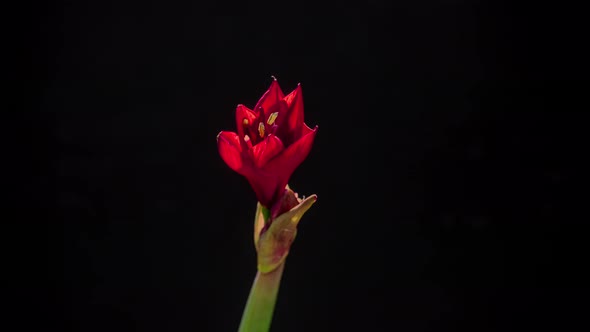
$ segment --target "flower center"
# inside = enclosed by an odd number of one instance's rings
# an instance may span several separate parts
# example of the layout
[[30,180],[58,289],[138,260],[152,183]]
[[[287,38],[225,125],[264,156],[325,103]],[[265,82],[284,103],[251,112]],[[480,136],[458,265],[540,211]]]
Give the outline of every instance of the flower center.
[[[279,112],[274,112],[269,115],[267,119],[266,123],[269,127],[265,126],[265,124],[262,118],[263,113],[261,108],[260,112],[261,116],[259,120],[257,128],[255,129],[251,127],[249,119],[245,118],[242,120],[242,124],[252,136],[254,130],[257,130],[260,140],[264,139],[268,134],[274,134],[279,126],[275,123],[278,117]],[[251,137],[247,135],[245,135],[244,139],[247,143],[251,138],[253,139],[252,143],[255,145],[259,140],[255,137]]]

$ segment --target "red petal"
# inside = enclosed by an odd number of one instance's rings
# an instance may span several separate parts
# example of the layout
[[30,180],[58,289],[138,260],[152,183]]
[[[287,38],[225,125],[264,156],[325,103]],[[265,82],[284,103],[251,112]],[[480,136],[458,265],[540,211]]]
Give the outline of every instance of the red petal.
[[[222,132],[217,136],[218,144],[218,149],[222,158],[231,169],[246,177],[255,192],[259,202],[266,207],[270,208],[277,191],[278,180],[275,174],[268,174],[260,169],[253,166],[248,154],[243,153],[237,134],[232,132]],[[274,144],[270,143],[271,147]],[[261,142],[259,145],[265,143]]]
[[286,103],[288,108],[287,117],[287,121],[288,127],[291,132],[295,131],[303,125],[304,121],[304,113],[302,93],[301,85],[298,84],[297,88],[287,95],[284,99]]
[[241,173],[240,171],[243,167],[242,153],[242,149],[240,144],[239,137],[236,133],[232,132],[223,131],[218,134],[217,139],[218,149],[220,154],[222,158],[230,168]]
[[283,144],[279,138],[275,135],[269,134],[264,140],[256,145],[252,149],[254,162],[257,167],[261,168],[270,160],[282,151],[284,148]]
[[264,206],[270,209],[275,198],[277,191],[278,181],[276,177],[269,174],[262,173],[259,169],[257,171],[245,176],[247,179],[254,191],[259,202]]
[[313,130],[285,149],[284,149],[282,153],[275,158],[269,161],[262,169],[266,172],[276,174],[279,178],[279,184],[277,188],[284,189],[288,182],[290,177],[296,168],[304,161],[311,149],[317,130],[317,126]]
[[260,99],[254,108],[254,110],[257,114],[259,112],[259,108],[262,107],[264,114],[264,119],[267,119],[271,111],[272,106],[284,99],[284,94],[281,89],[277,81],[273,80],[270,87]]

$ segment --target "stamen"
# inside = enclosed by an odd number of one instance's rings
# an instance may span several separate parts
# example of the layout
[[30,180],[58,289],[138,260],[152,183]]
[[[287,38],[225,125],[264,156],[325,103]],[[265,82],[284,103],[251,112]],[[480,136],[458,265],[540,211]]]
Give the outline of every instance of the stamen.
[[261,122],[260,121],[258,128],[259,133],[260,137],[264,137],[265,131],[265,127],[263,123]]
[[273,112],[275,113],[271,113],[267,121],[268,126],[269,125],[273,125],[273,124],[278,116],[278,112]]
[[244,135],[244,139],[243,137],[245,143],[249,150],[250,149],[252,148],[252,143],[250,137],[248,135]]
[[243,126],[248,126],[249,124],[249,120],[246,118],[244,118],[243,121]]

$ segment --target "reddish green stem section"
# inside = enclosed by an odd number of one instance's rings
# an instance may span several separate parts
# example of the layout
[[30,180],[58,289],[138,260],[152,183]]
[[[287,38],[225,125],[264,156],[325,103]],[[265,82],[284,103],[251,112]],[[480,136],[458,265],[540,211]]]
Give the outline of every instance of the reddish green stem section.
[[265,332],[269,331],[276,301],[281,279],[285,264],[283,262],[273,271],[266,273],[262,273],[258,271],[251,289],[243,314],[238,332]]

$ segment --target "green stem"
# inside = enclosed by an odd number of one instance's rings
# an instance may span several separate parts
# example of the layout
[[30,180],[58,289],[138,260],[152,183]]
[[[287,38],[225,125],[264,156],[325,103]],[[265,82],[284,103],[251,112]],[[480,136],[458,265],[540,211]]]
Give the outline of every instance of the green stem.
[[243,314],[238,332],[265,332],[269,331],[281,279],[285,264],[283,262],[273,271],[266,273],[262,273],[258,271],[251,289]]

